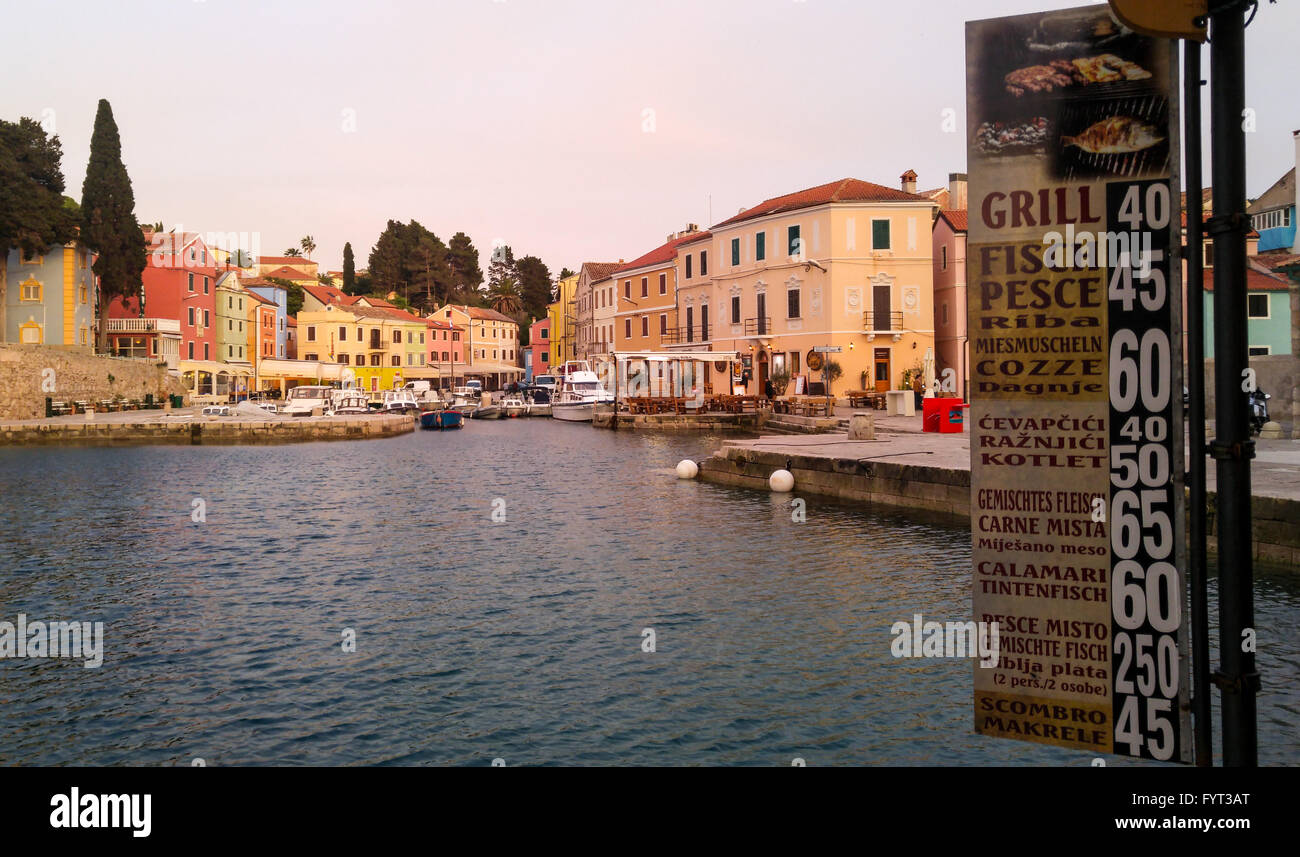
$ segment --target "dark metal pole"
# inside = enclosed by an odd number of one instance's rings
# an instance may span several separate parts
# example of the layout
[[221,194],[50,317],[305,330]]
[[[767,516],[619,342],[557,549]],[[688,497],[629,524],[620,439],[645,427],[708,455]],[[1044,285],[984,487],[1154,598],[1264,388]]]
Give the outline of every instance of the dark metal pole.
[[1244,14],[1248,4],[1233,0],[1219,3],[1211,15],[1211,60],[1213,217],[1209,226],[1214,248],[1214,327],[1216,402],[1216,437],[1210,449],[1216,460],[1220,644],[1221,671],[1214,677],[1222,692],[1223,760],[1225,767],[1257,765],[1256,696],[1259,680],[1252,652],[1243,651],[1243,632],[1254,628],[1253,597],[1250,460],[1254,454],[1242,392],[1243,372],[1247,367],[1246,286],[1245,145],[1241,123],[1244,107]]
[[1192,700],[1196,764],[1204,767],[1212,765],[1211,690],[1209,661],[1206,511],[1204,309],[1202,215],[1201,45],[1195,40],[1184,40],[1184,135],[1186,190],[1187,316],[1188,416],[1190,444],[1189,470],[1187,476],[1190,503],[1188,568],[1191,606],[1191,635],[1194,678]]

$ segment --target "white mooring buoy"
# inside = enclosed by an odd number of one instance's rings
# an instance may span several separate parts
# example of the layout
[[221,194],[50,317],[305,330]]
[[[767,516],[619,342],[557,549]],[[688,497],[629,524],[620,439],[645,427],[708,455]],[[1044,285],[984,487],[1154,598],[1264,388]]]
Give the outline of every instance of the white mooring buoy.
[[695,461],[688,459],[682,459],[676,467],[676,474],[679,479],[694,479],[698,474],[699,468]]
[[794,487],[794,477],[788,470],[780,469],[772,473],[769,479],[769,485],[772,491],[784,493],[792,491]]

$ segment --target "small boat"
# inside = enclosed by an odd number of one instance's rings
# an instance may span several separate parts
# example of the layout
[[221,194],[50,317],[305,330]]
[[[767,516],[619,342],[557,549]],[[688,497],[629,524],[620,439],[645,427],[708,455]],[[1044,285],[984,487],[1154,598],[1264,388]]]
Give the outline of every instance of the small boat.
[[552,404],[550,390],[542,386],[532,386],[524,389],[522,395],[528,404],[527,417],[550,417],[552,413]]
[[357,389],[336,389],[330,391],[329,402],[324,411],[326,416],[353,414],[364,414],[371,413],[367,394]]
[[500,407],[504,414],[508,418],[514,418],[523,417],[528,415],[528,404],[520,394],[509,394],[501,400]]
[[381,409],[382,413],[403,413],[418,412],[422,409],[413,391],[403,389],[384,391]]
[[446,408],[422,412],[420,419],[422,429],[433,430],[446,430],[463,428],[463,415],[458,410]]
[[504,415],[502,408],[495,404],[490,404],[479,406],[473,410],[471,417],[475,419],[501,419]]
[[565,363],[561,371],[561,380],[557,398],[553,402],[551,408],[553,418],[566,421],[591,422],[594,405],[600,403],[613,403],[614,397],[601,386],[597,375],[591,369],[587,361],[578,360]]

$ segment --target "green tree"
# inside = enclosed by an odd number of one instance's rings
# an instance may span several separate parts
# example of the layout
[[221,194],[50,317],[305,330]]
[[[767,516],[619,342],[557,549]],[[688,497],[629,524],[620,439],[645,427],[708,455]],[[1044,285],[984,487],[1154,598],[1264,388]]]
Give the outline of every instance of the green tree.
[[295,247],[290,247],[285,250],[282,255],[288,257],[301,257],[302,254],[301,250]]
[[347,294],[352,295],[358,293],[355,291],[356,285],[355,263],[353,252],[350,242],[346,242],[343,252],[343,277],[342,290]]
[[536,256],[525,256],[516,262],[517,279],[522,296],[524,311],[539,317],[546,314],[546,309],[551,300],[552,290],[552,282],[548,267]]
[[82,215],[80,238],[85,245],[98,254],[93,269],[100,282],[98,316],[101,320],[99,332],[99,346],[102,351],[107,349],[107,325],[103,321],[108,306],[113,299],[141,298],[142,274],[147,262],[147,252],[143,233],[134,215],[134,196],[129,176],[121,158],[121,145],[117,127],[108,100],[100,99],[90,145],[90,156],[82,191]]
[[451,266],[449,249],[436,235],[414,220],[407,224],[389,220],[369,256],[368,266],[375,290],[382,293],[396,292],[411,300],[413,304],[429,310],[442,303],[456,288],[456,277]]
[[491,254],[488,272],[488,282],[489,288],[497,284],[507,277],[519,281],[514,255],[512,249],[509,245],[502,244],[494,247]]
[[302,307],[304,299],[302,286],[287,279],[275,277],[265,277],[267,281],[286,289],[286,314],[296,316]]
[[521,310],[523,299],[519,288],[514,280],[507,277],[489,289],[488,299],[492,308],[498,312],[507,315],[513,315]]
[[25,117],[15,124],[0,120],[0,340],[5,328],[7,253],[14,247],[27,254],[43,253],[49,245],[67,241],[72,235],[75,221],[70,219],[63,203],[64,178],[61,169],[61,145],[57,136],[49,137],[37,121]]
[[302,238],[299,242],[305,257],[309,259],[317,246],[312,236],[308,235]]
[[558,279],[562,280],[567,279],[573,276],[577,273],[566,267],[563,267],[559,275]]
[[458,232],[453,235],[448,244],[448,263],[452,273],[452,291],[478,290],[482,286],[484,277],[479,262],[479,253],[468,236],[463,232]]

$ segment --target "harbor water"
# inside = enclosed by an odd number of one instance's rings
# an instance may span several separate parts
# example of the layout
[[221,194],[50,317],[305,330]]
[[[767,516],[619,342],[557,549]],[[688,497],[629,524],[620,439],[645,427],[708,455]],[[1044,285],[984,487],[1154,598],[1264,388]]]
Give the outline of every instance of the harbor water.
[[[1089,753],[973,735],[971,660],[894,659],[889,628],[896,621],[970,619],[970,543],[968,530],[821,498],[748,491],[675,478],[676,462],[712,452],[719,438],[596,431],[585,425],[535,419],[468,423],[460,432],[420,432],[382,440],[267,446],[0,449],[0,620],[103,621],[103,665],[49,658],[0,660],[6,715],[0,722],[0,765],[289,765],[705,765],[876,764],[899,765],[1090,765]],[[1300,764],[1300,577],[1262,572],[1255,591],[1259,639],[1261,764]]]

